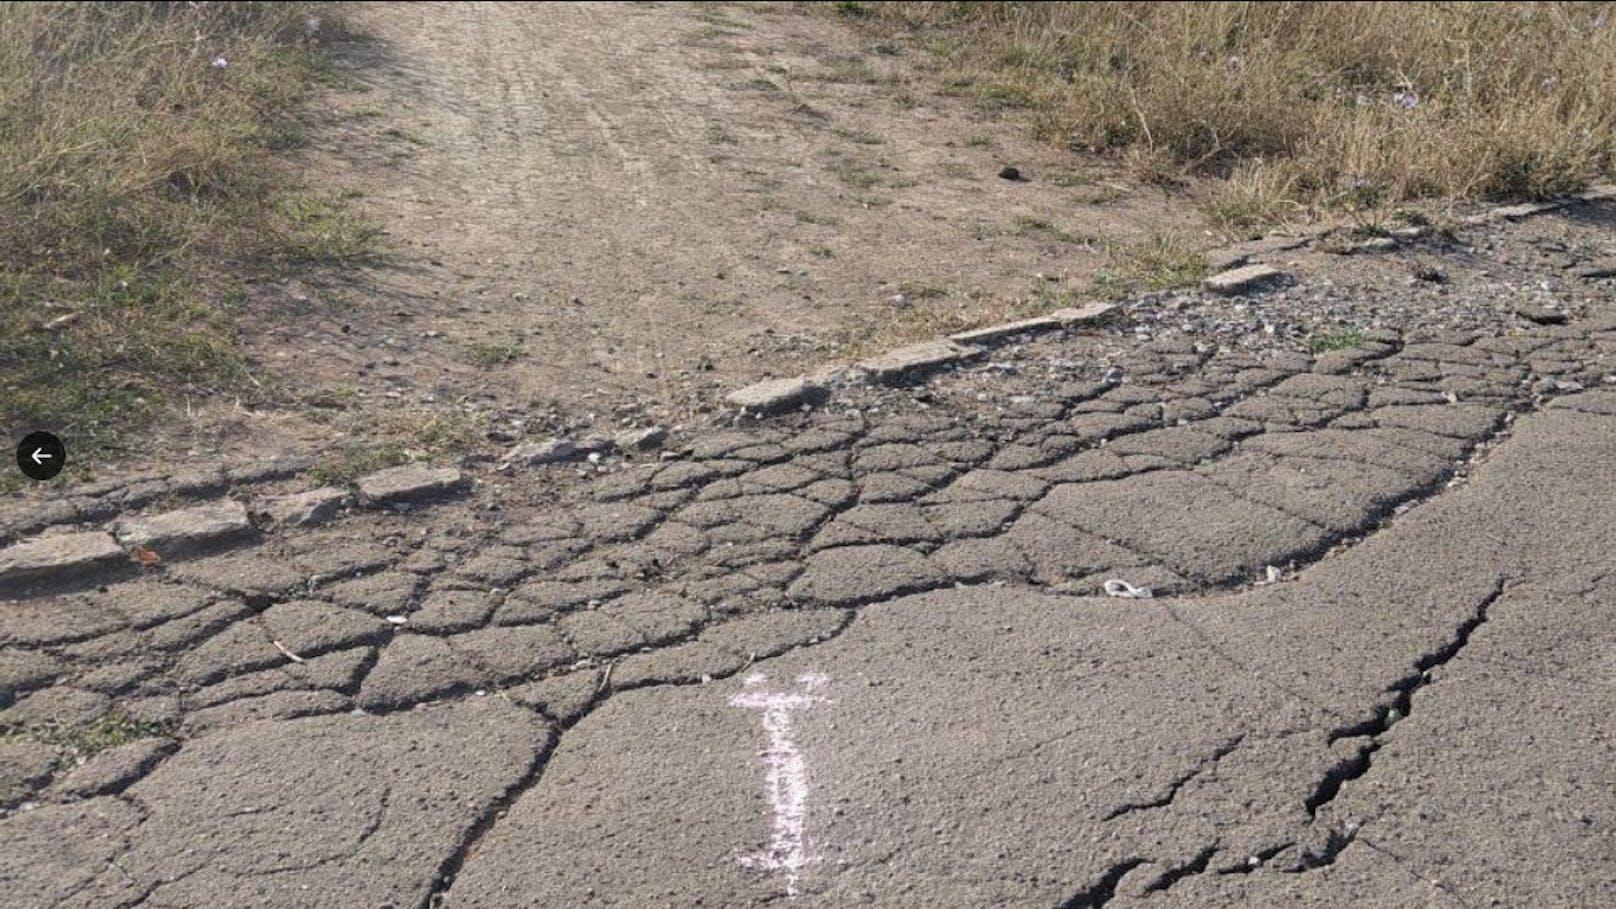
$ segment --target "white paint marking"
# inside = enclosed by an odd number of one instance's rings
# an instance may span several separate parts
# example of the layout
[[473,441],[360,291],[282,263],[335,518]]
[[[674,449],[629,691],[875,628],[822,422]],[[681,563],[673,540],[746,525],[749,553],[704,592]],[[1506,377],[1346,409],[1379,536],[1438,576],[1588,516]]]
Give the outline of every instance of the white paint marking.
[[744,679],[745,691],[730,700],[732,706],[763,709],[763,724],[769,743],[760,753],[766,769],[766,788],[773,807],[774,817],[772,840],[768,851],[740,859],[743,866],[785,873],[787,897],[794,898],[800,893],[797,885],[802,869],[816,859],[809,855],[805,842],[806,807],[808,784],[804,757],[791,738],[792,712],[806,709],[829,700],[820,693],[828,683],[828,677],[818,673],[807,673],[797,678],[797,689],[787,692],[770,692],[762,689],[768,678],[758,672]]

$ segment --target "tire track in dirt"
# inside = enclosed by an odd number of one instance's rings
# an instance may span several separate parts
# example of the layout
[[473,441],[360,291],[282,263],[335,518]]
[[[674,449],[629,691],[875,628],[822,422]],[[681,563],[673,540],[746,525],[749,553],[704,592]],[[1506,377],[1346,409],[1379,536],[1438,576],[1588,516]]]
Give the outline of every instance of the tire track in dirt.
[[1000,161],[1013,160],[1035,175],[1071,166],[1068,153],[1027,140],[1019,126],[964,99],[937,95],[923,71],[929,60],[885,52],[833,19],[792,9],[673,4],[412,4],[364,4],[353,13],[357,39],[339,49],[341,69],[365,90],[332,92],[333,122],[307,157],[315,179],[359,191],[358,209],[388,232],[386,266],[351,270],[339,291],[312,290],[307,320],[250,333],[267,360],[294,341],[317,349],[300,376],[311,388],[343,395],[355,431],[375,423],[379,410],[414,421],[457,410],[503,421],[603,423],[618,415],[672,423],[699,417],[725,391],[750,381],[823,363],[845,342],[903,315],[887,300],[905,286],[935,288],[916,304],[945,310],[1028,296],[1036,274],[1068,275],[1067,287],[1080,287],[1102,259],[1093,243],[1069,242],[1016,225],[1048,222],[1081,237],[1139,236],[1160,229],[1190,231],[1194,217],[1149,194],[1084,202],[1072,187],[999,180]]

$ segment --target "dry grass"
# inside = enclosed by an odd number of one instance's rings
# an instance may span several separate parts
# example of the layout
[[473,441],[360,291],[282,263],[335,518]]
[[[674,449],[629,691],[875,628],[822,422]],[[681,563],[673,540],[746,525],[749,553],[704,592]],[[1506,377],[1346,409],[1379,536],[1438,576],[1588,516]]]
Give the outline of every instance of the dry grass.
[[1091,290],[1095,296],[1105,299],[1124,299],[1138,292],[1158,291],[1195,285],[1207,275],[1207,264],[1200,252],[1169,236],[1157,234],[1142,240],[1127,242],[1106,242],[1107,263],[1095,277]]
[[345,262],[368,252],[371,234],[345,214],[340,198],[300,192],[278,154],[301,140],[298,105],[312,83],[324,77],[316,34],[330,27],[309,22],[326,11],[304,3],[114,3],[0,4],[0,417],[10,428],[47,427],[65,435],[79,463],[121,445],[122,434],[148,416],[167,394],[207,394],[241,380],[245,366],[231,328],[248,279],[298,262]]
[[1221,182],[1205,205],[1214,222],[1236,234],[1279,221],[1430,200],[1541,198],[1564,193],[1612,173],[1616,138],[1616,10],[1604,3],[1140,3],[896,3],[870,3],[843,15],[888,33],[903,32],[942,57],[945,91],[970,93],[986,105],[1028,109],[1037,133],[1072,147],[1115,155],[1155,182],[1202,175]]

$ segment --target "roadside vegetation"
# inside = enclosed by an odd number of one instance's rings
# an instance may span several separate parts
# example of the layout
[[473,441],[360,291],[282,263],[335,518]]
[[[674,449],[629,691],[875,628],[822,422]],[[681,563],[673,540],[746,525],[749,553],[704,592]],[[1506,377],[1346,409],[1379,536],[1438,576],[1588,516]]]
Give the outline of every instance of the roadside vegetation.
[[1616,7],[1603,3],[1303,3],[1299,2],[1081,3],[894,2],[833,4],[829,10],[892,41],[903,35],[938,58],[942,91],[975,97],[983,106],[1024,111],[1037,135],[1075,149],[1115,157],[1143,181],[1161,184],[1193,182],[1211,222],[1230,236],[1250,236],[1283,222],[1347,216],[1370,220],[1404,205],[1553,197],[1613,175],[1616,153]]
[[302,140],[299,105],[313,85],[330,77],[319,45],[332,30],[330,5],[310,3],[76,3],[0,4],[0,419],[13,435],[30,428],[50,429],[68,438],[79,465],[121,449],[130,429],[144,425],[163,402],[254,389],[233,328],[250,281],[299,264],[338,264],[371,254],[374,234],[347,214],[343,198],[304,190],[282,156]]

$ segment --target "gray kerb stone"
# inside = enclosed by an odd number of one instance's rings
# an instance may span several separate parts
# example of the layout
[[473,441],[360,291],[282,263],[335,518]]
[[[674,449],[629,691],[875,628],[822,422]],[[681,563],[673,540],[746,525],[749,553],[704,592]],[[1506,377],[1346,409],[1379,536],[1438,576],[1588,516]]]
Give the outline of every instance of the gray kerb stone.
[[950,341],[967,345],[991,342],[1007,337],[1030,332],[1040,332],[1102,321],[1117,311],[1115,304],[1093,303],[1077,307],[1062,308],[1047,315],[993,325],[961,332],[949,336]]
[[1057,309],[1048,315],[1058,321],[1064,327],[1070,328],[1075,326],[1099,323],[1111,317],[1119,311],[1119,306],[1111,303],[1090,303],[1079,306]]
[[598,453],[603,454],[608,453],[617,447],[617,442],[611,437],[599,434],[594,434],[575,441],[569,438],[553,438],[543,442],[523,442],[514,446],[500,459],[500,469],[535,466],[542,464],[558,463]]
[[361,499],[368,504],[384,504],[445,495],[463,489],[465,484],[465,477],[459,469],[451,467],[433,468],[420,465],[408,465],[375,472],[359,479],[357,483]]
[[1049,331],[1061,327],[1061,322],[1049,316],[1043,316],[993,325],[956,333],[949,336],[952,341],[964,344],[984,343],[1023,333]]
[[732,406],[756,413],[770,413],[788,409],[807,403],[814,403],[822,398],[826,391],[824,386],[805,375],[759,382],[733,392],[726,396],[726,402]]
[[160,553],[215,544],[251,532],[253,528],[245,508],[240,502],[224,499],[195,507],[148,516],[126,518],[117,523],[114,532],[119,541],[126,546],[140,545],[152,548]]
[[254,509],[271,523],[283,526],[307,526],[322,523],[328,520],[348,502],[350,493],[339,487],[329,486],[303,492],[272,497],[263,502]]
[[898,348],[860,362],[856,367],[871,379],[878,381],[890,381],[904,378],[932,369],[960,362],[981,355],[984,349],[980,346],[959,344],[948,340],[935,340]]
[[522,442],[512,447],[501,459],[500,468],[523,467],[567,461],[577,456],[580,452],[578,446],[570,439],[559,438],[540,442]]
[[626,431],[618,434],[614,439],[616,447],[624,451],[643,451],[657,448],[665,442],[669,434],[665,427],[654,426],[648,428]]
[[1214,293],[1228,295],[1242,293],[1283,277],[1284,273],[1274,267],[1264,264],[1253,264],[1225,271],[1207,278],[1203,282],[1206,289]]
[[127,558],[126,553],[111,536],[103,531],[59,534],[27,540],[0,550],[0,582],[24,580],[42,576],[83,571]]
[[1563,207],[1564,202],[1556,200],[1549,200],[1545,201],[1527,202],[1500,207],[1494,210],[1494,215],[1499,218],[1512,221]]

